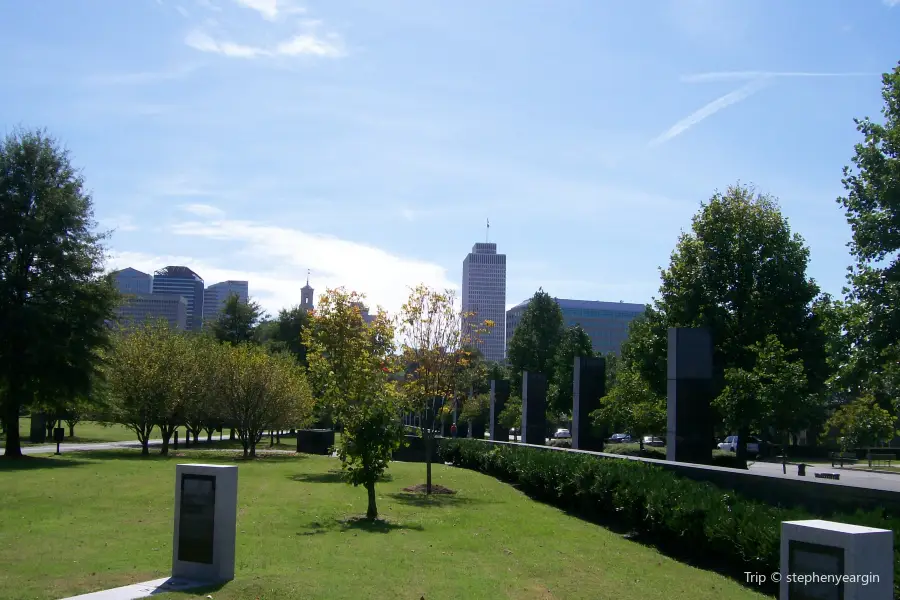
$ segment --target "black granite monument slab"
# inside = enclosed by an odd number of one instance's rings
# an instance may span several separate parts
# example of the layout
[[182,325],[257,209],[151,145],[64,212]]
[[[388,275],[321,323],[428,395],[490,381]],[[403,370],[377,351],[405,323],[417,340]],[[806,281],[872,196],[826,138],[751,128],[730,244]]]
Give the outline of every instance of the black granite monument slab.
[[490,439],[494,441],[498,441],[509,442],[509,430],[499,423],[499,418],[506,405],[510,395],[510,382],[507,380],[491,380],[490,385],[490,410],[489,425]]
[[522,377],[522,421],[521,434],[523,443],[542,445],[546,443],[547,430],[546,413],[547,383],[546,376],[540,373],[532,373],[524,371]]
[[603,451],[603,436],[594,431],[594,427],[591,417],[591,413],[599,408],[599,400],[605,395],[606,373],[606,366],[605,359],[601,357],[575,357],[574,362],[573,391],[573,413],[572,448],[586,450]]
[[667,380],[667,460],[681,462],[708,464],[712,458],[712,426],[710,406],[713,393],[713,348],[711,332],[708,328],[668,328]]
[[31,414],[30,425],[30,432],[29,441],[32,443],[42,443],[46,442],[47,435],[46,426],[46,419],[44,414],[39,412],[34,412]]

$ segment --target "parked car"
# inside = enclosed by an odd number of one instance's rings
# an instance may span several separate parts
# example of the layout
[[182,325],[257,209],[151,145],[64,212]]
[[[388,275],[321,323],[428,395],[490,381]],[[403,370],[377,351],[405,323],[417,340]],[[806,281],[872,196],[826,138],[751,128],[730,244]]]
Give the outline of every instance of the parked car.
[[631,436],[628,434],[618,433],[612,435],[608,440],[609,443],[631,443]]
[[658,437],[650,436],[643,436],[643,442],[644,446],[660,447],[665,445],[664,440]]
[[568,439],[572,437],[569,429],[564,428],[560,428],[555,431],[554,438],[559,439]]
[[[717,445],[717,449],[727,451],[736,452],[738,445],[738,436],[727,436],[725,440]],[[748,454],[758,454],[760,451],[760,439],[753,437],[748,437],[746,446]]]

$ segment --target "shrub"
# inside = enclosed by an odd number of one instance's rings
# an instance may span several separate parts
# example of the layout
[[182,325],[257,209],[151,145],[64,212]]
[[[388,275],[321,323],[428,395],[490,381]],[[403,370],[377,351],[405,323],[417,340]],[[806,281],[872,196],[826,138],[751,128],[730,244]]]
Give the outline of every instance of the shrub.
[[572,447],[570,439],[552,439],[549,446],[555,447],[566,448],[570,448]]
[[[588,519],[612,524],[625,529],[667,551],[716,562],[739,574],[746,571],[773,572],[780,569],[780,525],[782,521],[818,518],[803,510],[768,506],[707,483],[682,478],[653,464],[511,445],[496,445],[476,440],[441,440],[438,451],[441,459],[456,466],[476,470],[517,485],[532,497],[578,513]],[[848,523],[899,531],[900,519],[888,518],[881,511],[859,512],[854,514],[834,515],[829,518]],[[900,547],[895,542],[895,597],[900,598]]]

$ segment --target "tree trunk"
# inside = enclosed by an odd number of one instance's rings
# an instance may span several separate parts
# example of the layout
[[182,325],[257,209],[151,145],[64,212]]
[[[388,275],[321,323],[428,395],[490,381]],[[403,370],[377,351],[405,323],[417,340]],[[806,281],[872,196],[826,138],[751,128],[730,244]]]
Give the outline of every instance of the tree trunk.
[[140,440],[141,442],[142,449],[141,454],[145,456],[149,456],[149,446],[148,444],[149,440],[149,436],[147,436]]
[[75,425],[71,423],[69,425],[68,423],[69,433],[69,437],[74,437],[74,429]]
[[212,442],[212,430],[207,429],[207,442],[210,443]]
[[23,456],[21,449],[21,444],[19,426],[19,404],[14,400],[10,400],[14,397],[11,393],[6,397],[7,403],[4,418],[6,430],[5,456],[11,459],[20,458]]
[[366,485],[368,496],[368,503],[366,517],[367,519],[372,520],[377,519],[378,515],[376,502],[375,487],[375,482],[367,483]]
[[271,429],[269,433],[270,435],[270,447],[273,447],[275,442],[274,441],[274,433]]
[[[432,462],[431,460],[432,456],[433,432],[429,432],[425,434],[425,444],[424,442],[426,458],[426,494],[431,494],[432,488]],[[374,494],[374,487],[372,492]]]
[[234,441],[235,439],[235,430],[236,429],[232,428],[230,430],[230,435],[229,439],[230,441]]
[[256,444],[251,438],[250,446],[250,450],[249,454],[250,458],[255,458],[256,456]]
[[160,427],[162,438],[162,446],[160,451],[160,455],[166,456],[168,455],[170,438],[172,437],[173,429],[166,427]]

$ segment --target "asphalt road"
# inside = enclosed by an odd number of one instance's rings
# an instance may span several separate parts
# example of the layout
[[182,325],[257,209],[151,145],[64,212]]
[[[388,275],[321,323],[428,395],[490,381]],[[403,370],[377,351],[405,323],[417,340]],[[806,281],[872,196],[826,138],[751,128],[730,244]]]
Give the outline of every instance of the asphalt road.
[[[821,465],[808,465],[806,469],[806,477],[800,477],[797,473],[797,465],[787,464],[787,475],[783,474],[781,463],[755,462],[748,465],[751,471],[763,474],[795,479],[805,479],[828,484],[840,484],[877,489],[900,492],[900,474],[871,472],[850,468],[832,468],[829,464]],[[840,473],[840,481],[816,479],[814,473]]]
[[[128,441],[124,442],[110,442],[70,444],[64,443],[60,444],[60,451],[63,453],[75,451],[94,450],[100,450],[122,448],[140,448],[141,444],[136,441]],[[48,445],[28,446],[22,446],[23,454],[30,455],[39,454],[56,453],[56,444],[46,444]],[[148,441],[149,445],[154,446],[162,443],[162,439],[157,439]],[[0,447],[0,455],[4,454],[5,450]]]

